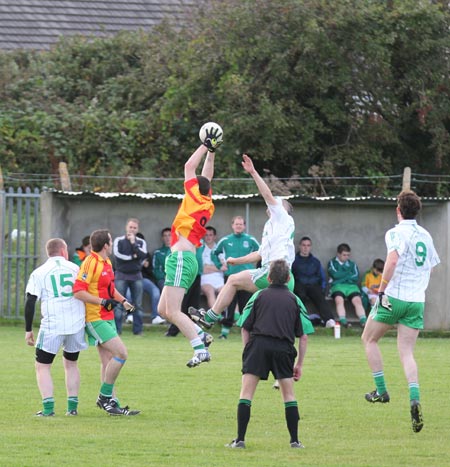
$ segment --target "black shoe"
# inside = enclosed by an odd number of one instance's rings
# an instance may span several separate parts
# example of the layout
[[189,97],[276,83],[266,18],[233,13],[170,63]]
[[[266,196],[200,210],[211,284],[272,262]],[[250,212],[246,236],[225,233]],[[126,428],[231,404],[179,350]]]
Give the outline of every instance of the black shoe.
[[74,410],[67,411],[65,415],[68,416],[77,416],[78,414],[77,410],[76,409],[72,409]]
[[347,329],[352,328],[352,324],[351,323],[347,321],[344,325],[341,321],[340,325]]
[[128,416],[132,416],[137,415],[141,412],[138,410],[131,410],[130,411],[129,406],[121,407],[119,405],[117,401],[118,400],[112,399],[111,401],[111,405],[117,408],[122,411],[121,415]]
[[299,442],[291,442],[290,445],[291,448],[298,448],[303,449],[306,447],[300,442],[302,441],[297,441]]
[[234,440],[228,444],[225,445],[225,447],[227,447],[235,449],[245,449],[245,442],[243,441],[239,441],[235,439],[236,440]]
[[52,412],[48,414],[46,414],[42,411],[38,411],[35,415],[35,416],[42,417],[52,417],[56,415],[54,414],[56,413]]
[[202,308],[198,309],[194,307],[189,307],[188,309],[188,313],[191,318],[196,324],[200,324],[201,325],[205,328],[210,329],[213,325],[214,323],[207,322],[205,318],[206,312],[207,311]]
[[390,401],[390,397],[388,393],[389,392],[386,392],[380,395],[378,394],[376,388],[374,391],[365,394],[365,399],[369,402],[374,403],[378,402],[383,403],[387,403]]
[[224,334],[221,334],[219,337],[220,340],[227,340],[228,336]]
[[412,426],[412,430],[416,433],[420,432],[422,429],[424,424],[422,412],[420,402],[417,400],[411,400],[411,414]]
[[110,397],[106,397],[102,395],[99,395],[97,399],[96,403],[98,407],[104,410],[109,414],[113,416],[118,416],[123,415],[123,414],[120,408],[118,407],[117,402]]

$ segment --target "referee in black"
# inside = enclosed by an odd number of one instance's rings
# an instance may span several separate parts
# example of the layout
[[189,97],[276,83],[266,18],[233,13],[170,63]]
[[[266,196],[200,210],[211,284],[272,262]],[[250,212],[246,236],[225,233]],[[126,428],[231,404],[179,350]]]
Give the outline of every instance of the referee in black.
[[[270,371],[279,382],[285,408],[285,416],[290,436],[290,447],[299,449],[304,447],[298,439],[298,428],[299,416],[298,405],[294,391],[294,380],[300,379],[307,342],[307,334],[314,332],[312,324],[305,315],[306,311],[300,299],[290,292],[286,285],[290,276],[290,269],[285,260],[276,260],[271,263],[268,279],[271,286],[255,293],[248,302],[238,323],[242,328],[242,337],[245,347],[243,353],[242,384],[238,406],[237,415],[238,432],[236,439],[226,446],[233,448],[245,448],[245,435],[250,418],[251,404],[255,391],[260,379],[267,380]],[[295,337],[299,337],[299,349],[298,354],[295,346]]]

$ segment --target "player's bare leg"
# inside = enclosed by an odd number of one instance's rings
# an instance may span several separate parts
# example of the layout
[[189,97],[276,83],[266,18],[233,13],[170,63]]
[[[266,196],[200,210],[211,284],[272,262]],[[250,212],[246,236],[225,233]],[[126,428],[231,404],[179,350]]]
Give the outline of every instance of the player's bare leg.
[[397,345],[400,358],[409,387],[410,405],[412,428],[414,432],[420,432],[422,429],[424,424],[421,406],[420,403],[420,396],[417,365],[414,356],[414,349],[419,332],[419,330],[407,327],[406,325],[398,324]]
[[193,322],[185,314],[181,312],[181,306],[186,290],[180,287],[169,286],[165,286],[162,291],[158,308],[158,313],[164,318],[177,326],[185,337],[191,340],[198,337],[196,328]]
[[375,321],[370,315],[362,335],[362,339],[365,349],[367,360],[373,376],[376,387],[374,391],[365,394],[365,398],[368,402],[375,403],[386,403],[390,401],[390,397],[387,391],[384,378],[383,361],[380,349],[378,345],[379,340],[391,327],[390,325]]
[[197,366],[203,362],[208,362],[210,359],[210,355],[205,345],[204,336],[203,332],[188,316],[181,312],[181,306],[185,291],[182,287],[165,286],[162,292],[158,308],[159,314],[164,318],[177,326],[185,337],[189,340],[194,352],[194,356],[187,362],[187,366],[191,368]]

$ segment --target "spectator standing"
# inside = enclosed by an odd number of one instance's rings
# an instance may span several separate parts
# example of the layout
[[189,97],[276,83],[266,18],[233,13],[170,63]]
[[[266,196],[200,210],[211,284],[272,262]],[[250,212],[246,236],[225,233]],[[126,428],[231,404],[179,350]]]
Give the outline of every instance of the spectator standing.
[[97,347],[101,364],[101,385],[99,395],[97,399],[97,406],[111,415],[118,416],[130,416],[140,414],[138,410],[131,410],[127,407],[121,407],[115,393],[115,383],[128,357],[127,348],[117,333],[114,318],[114,307],[120,302],[126,310],[132,311],[133,307],[114,286],[114,274],[110,258],[113,244],[109,230],[96,230],[91,235],[92,252],[82,264],[73,288],[74,296],[85,303],[86,331],[90,345]]
[[[227,264],[227,258],[231,257],[235,258],[242,257],[259,250],[260,245],[255,238],[245,232],[246,228],[245,219],[241,216],[234,216],[231,223],[232,233],[220,239],[213,253],[221,261],[223,268],[226,282],[232,274],[235,274],[245,270],[252,269],[255,267],[255,263],[236,264]],[[235,320],[235,311],[237,306],[241,315],[252,293],[243,289],[237,291],[231,303],[224,311],[224,317],[221,322],[222,325],[220,339],[226,339],[228,336]],[[213,306],[208,304],[209,307]]]
[[216,238],[217,234],[215,228],[211,226],[207,226],[202,246],[200,247],[202,256],[202,262],[203,266],[201,276],[201,292],[206,297],[209,308],[214,302],[217,295],[224,285],[224,275],[221,269],[223,267],[218,259],[214,256],[212,254],[216,246]]
[[[242,358],[242,383],[237,412],[237,437],[226,447],[235,448],[245,448],[245,436],[250,417],[252,400],[260,379],[267,380],[270,371],[277,378],[282,394],[286,422],[290,437],[290,447],[295,448],[304,448],[298,437],[298,424],[300,417],[294,390],[294,380],[300,379],[307,345],[307,334],[314,332],[302,303],[287,287],[290,273],[290,266],[284,259],[271,262],[268,276],[269,286],[253,295],[247,305],[238,323],[242,328],[242,336],[244,347]],[[299,338],[298,354],[295,348],[295,337]]]
[[[67,416],[77,416],[80,376],[77,362],[80,351],[87,348],[84,337],[85,313],[84,304],[73,296],[72,287],[77,275],[79,267],[68,260],[68,254],[67,245],[63,239],[53,238],[46,243],[46,249],[48,258],[45,263],[31,273],[26,288],[25,317],[25,342],[31,346],[35,345],[35,366],[37,383],[42,399],[43,409],[35,414],[42,417],[54,416],[54,401],[53,382],[51,374],[51,367],[58,350],[63,347],[63,362],[67,395]],[[39,299],[41,303],[41,321],[38,335],[35,342],[32,326],[35,309],[35,304]]]
[[153,274],[155,278],[158,288],[162,291],[164,285],[165,277],[165,262],[167,257],[170,253],[171,233],[171,228],[167,227],[161,230],[162,246],[153,252],[152,267],[153,265]]
[[[127,290],[130,289],[131,300],[135,308],[133,316],[133,335],[142,335],[143,329],[143,323],[142,319],[143,315],[142,308],[143,284],[142,263],[147,257],[147,248],[145,240],[137,237],[139,226],[139,221],[135,218],[131,218],[127,220],[125,228],[126,234],[114,239],[113,248],[113,252],[115,259],[115,287],[121,295],[126,296]],[[124,307],[119,303],[114,311],[117,331],[120,336],[122,330],[122,325],[124,314]]]
[[86,236],[82,239],[82,243],[80,247],[76,248],[75,252],[72,257],[72,262],[73,262],[79,266],[80,266],[83,260],[90,254],[91,250],[90,240],[90,236]]
[[311,253],[312,243],[310,237],[305,236],[300,239],[298,252],[296,254],[295,259],[292,265],[292,271],[295,282],[294,293],[304,302],[308,297],[316,307],[320,316],[321,320],[327,328],[331,328],[335,326],[333,315],[328,304],[325,299],[326,281],[326,277],[325,272],[319,260]]
[[[143,287],[143,291],[149,296],[151,308],[151,315],[150,317],[152,324],[161,324],[166,323],[164,319],[160,317],[157,310],[160,298],[160,290],[155,283],[152,268],[152,263],[151,256],[148,252],[145,259],[142,262]],[[141,239],[145,240],[145,238],[142,234],[138,232],[136,236]]]
[[417,224],[416,218],[421,208],[420,198],[413,191],[405,191],[399,194],[396,212],[399,224],[386,232],[385,239],[387,250],[387,256],[378,293],[378,301],[371,311],[367,325],[362,336],[368,361],[376,387],[375,391],[365,394],[365,399],[372,403],[387,403],[390,399],[385,382],[382,355],[377,343],[392,326],[397,325],[397,347],[409,390],[410,412],[413,432],[420,432],[424,424],[420,400],[420,393],[417,364],[414,358],[414,350],[419,331],[423,326],[423,319],[425,299],[425,292],[428,287],[431,271],[440,261],[431,236],[425,229]]
[[330,290],[331,296],[334,300],[336,305],[336,311],[341,325],[347,328],[351,326],[346,317],[345,304],[344,302],[347,298],[353,305],[361,327],[365,327],[366,319],[365,309],[362,304],[361,293],[359,286],[359,270],[355,262],[350,260],[351,250],[349,244],[343,243],[337,246],[337,253],[336,257],[330,260],[328,264],[328,272],[330,279]]

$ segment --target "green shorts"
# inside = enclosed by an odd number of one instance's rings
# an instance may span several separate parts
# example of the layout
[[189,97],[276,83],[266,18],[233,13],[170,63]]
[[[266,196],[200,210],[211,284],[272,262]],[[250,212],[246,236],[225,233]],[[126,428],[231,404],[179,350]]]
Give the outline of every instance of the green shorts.
[[[257,288],[261,290],[267,288],[270,284],[268,281],[269,266],[265,266],[257,269],[250,269],[249,271],[251,275],[253,282]],[[288,288],[292,293],[294,290],[295,281],[292,274],[290,274],[290,278],[287,284]]]
[[330,290],[330,293],[333,298],[336,296],[342,296],[343,298],[347,298],[351,300],[353,297],[357,296],[361,296],[361,291],[359,287],[357,285],[353,284],[337,284],[333,286],[332,286]]
[[377,304],[371,310],[370,315],[374,321],[380,322],[391,325],[399,323],[414,329],[423,329],[423,325],[424,303],[420,302],[408,302],[390,297],[388,297],[392,307],[392,311],[389,310]]
[[96,346],[110,340],[118,335],[116,328],[115,320],[97,320],[99,321],[88,322],[86,323],[85,330],[88,337],[88,341],[90,346]]
[[184,288],[186,291],[190,288],[198,274],[198,262],[194,253],[187,251],[177,251],[168,255],[165,262],[165,272],[166,276],[164,285]]

